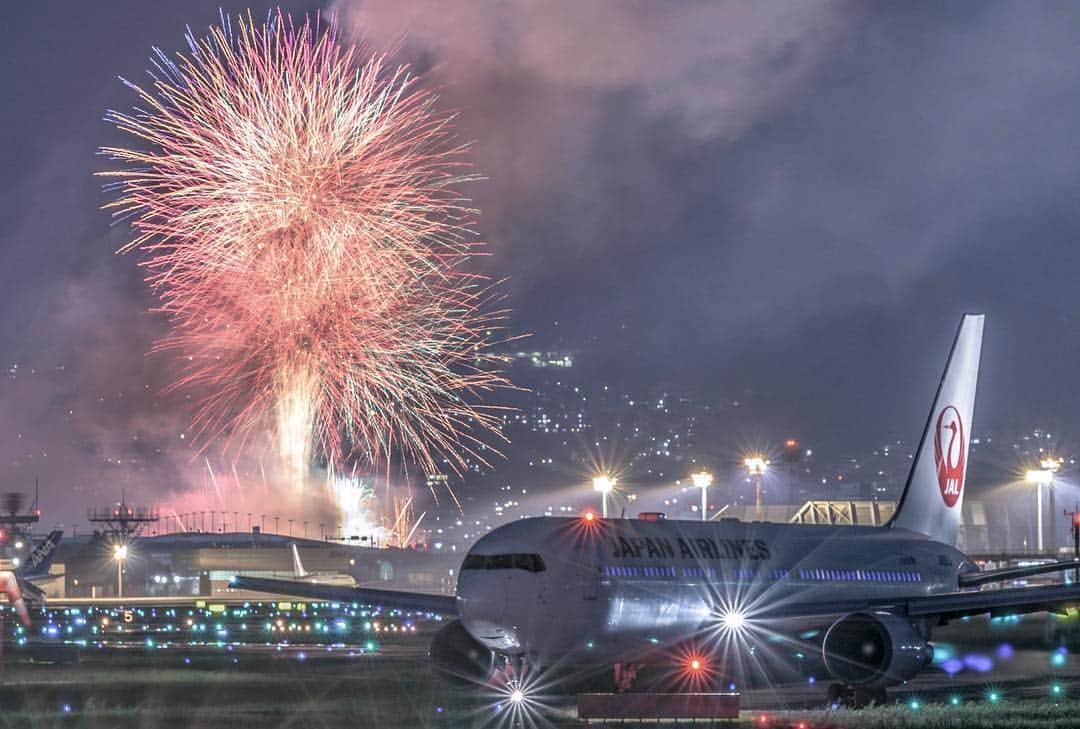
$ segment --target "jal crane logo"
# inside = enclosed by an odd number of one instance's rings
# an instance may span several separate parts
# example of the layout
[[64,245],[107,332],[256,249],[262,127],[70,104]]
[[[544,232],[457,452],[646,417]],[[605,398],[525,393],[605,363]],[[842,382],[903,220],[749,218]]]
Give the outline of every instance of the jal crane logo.
[[937,417],[934,443],[937,477],[944,504],[951,509],[960,498],[963,486],[966,456],[966,441],[961,418],[956,408],[952,406],[945,406]]

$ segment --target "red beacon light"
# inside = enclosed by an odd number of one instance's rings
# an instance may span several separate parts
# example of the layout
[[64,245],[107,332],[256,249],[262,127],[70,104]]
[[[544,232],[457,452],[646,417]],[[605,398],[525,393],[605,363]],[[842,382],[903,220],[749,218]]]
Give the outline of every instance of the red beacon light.
[[697,674],[705,670],[705,661],[699,657],[691,657],[686,664],[690,672]]
[[596,516],[594,512],[590,511],[586,511],[583,516],[583,520],[587,523],[592,523],[596,521]]

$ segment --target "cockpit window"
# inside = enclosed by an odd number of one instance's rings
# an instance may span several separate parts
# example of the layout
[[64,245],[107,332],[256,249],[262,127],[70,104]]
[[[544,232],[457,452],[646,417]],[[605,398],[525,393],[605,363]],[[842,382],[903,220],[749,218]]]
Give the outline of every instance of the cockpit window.
[[540,572],[545,570],[544,562],[539,554],[515,554],[481,555],[471,554],[466,557],[460,569],[465,570],[519,569],[531,572]]

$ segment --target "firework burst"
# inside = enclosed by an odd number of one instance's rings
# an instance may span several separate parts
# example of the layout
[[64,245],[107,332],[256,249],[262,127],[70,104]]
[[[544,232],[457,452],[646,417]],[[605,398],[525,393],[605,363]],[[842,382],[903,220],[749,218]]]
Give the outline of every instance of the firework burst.
[[279,11],[263,23],[225,18],[203,38],[188,35],[189,52],[172,57],[155,50],[148,86],[126,82],[140,97],[131,113],[109,112],[106,118],[136,142],[132,147],[105,147],[102,152],[120,165],[104,173],[118,197],[105,206],[132,226],[134,236],[121,250],[138,252],[172,330],[154,349],[181,352],[187,368],[175,386],[203,393],[193,424],[204,443],[223,435],[240,444],[269,430],[284,462],[299,484],[314,457],[379,465],[398,457],[433,472],[445,461],[459,470],[471,459],[483,461],[486,436],[497,432],[498,417],[479,397],[506,384],[489,345],[501,313],[491,311],[492,291],[487,280],[466,270],[468,260],[482,251],[472,230],[475,213],[457,189],[472,178],[462,145],[454,141],[450,116],[437,112],[434,98],[405,67],[391,67],[385,58],[340,43],[334,26],[307,18],[297,23]]

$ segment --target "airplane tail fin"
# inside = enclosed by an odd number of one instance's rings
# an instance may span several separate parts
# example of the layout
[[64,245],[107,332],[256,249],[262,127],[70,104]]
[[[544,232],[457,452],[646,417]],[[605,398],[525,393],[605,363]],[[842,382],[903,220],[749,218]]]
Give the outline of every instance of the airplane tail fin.
[[983,314],[965,314],[962,319],[905,487],[896,511],[888,526],[922,533],[937,541],[953,545],[962,517],[963,492],[968,462],[974,404],[981,350],[984,321]]
[[297,546],[295,542],[290,542],[290,548],[292,553],[294,577],[299,578],[303,578],[308,576],[307,572],[304,568],[302,564]]
[[56,553],[56,549],[63,535],[63,530],[54,530],[27,556],[25,561],[18,571],[19,578],[29,578],[40,577],[48,574],[50,566]]

